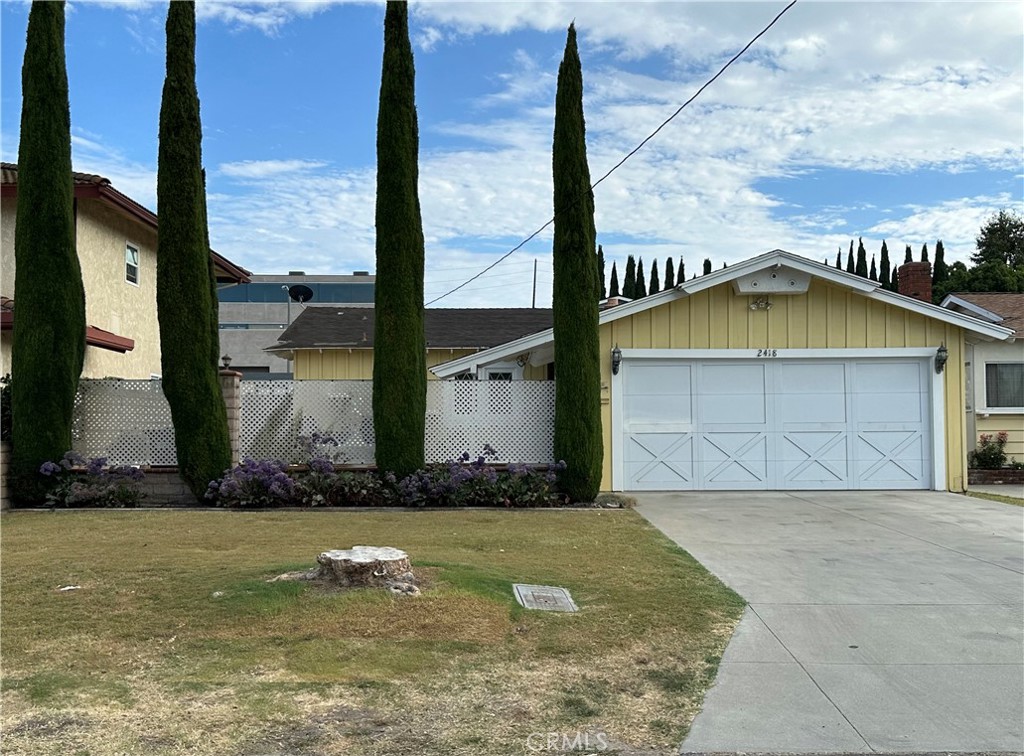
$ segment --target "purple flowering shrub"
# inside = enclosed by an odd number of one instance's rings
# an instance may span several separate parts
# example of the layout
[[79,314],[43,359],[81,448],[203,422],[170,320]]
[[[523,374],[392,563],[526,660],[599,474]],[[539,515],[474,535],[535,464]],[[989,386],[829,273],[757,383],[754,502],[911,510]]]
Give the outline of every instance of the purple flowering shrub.
[[138,468],[126,465],[108,465],[108,459],[101,457],[86,460],[79,452],[68,451],[59,462],[46,461],[39,469],[40,474],[50,479],[50,486],[45,498],[52,507],[136,507],[145,495],[139,488],[138,484],[144,477],[144,473]]
[[270,460],[257,461],[245,458],[242,463],[226,471],[223,478],[210,482],[205,498],[225,507],[270,507],[291,506],[297,504],[296,495],[296,483],[287,472],[287,467],[282,461]]
[[485,445],[482,454],[472,461],[469,453],[465,452],[456,460],[415,472],[400,481],[397,486],[400,502],[406,506],[425,507],[503,506],[510,507],[527,507],[552,506],[565,503],[565,499],[555,492],[557,472],[564,468],[564,462],[541,470],[522,464],[509,465],[508,470],[498,471],[493,466],[493,461],[498,455],[490,445]]

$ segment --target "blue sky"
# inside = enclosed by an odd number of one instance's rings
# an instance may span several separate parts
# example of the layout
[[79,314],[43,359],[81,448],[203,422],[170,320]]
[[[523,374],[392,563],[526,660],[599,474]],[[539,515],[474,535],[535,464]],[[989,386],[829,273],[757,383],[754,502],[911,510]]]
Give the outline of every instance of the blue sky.
[[[683,257],[691,273],[709,256],[716,268],[779,247],[820,260],[861,235],[870,254],[887,238],[890,251],[943,238],[948,259],[967,259],[980,223],[1001,207],[1021,210],[1024,139],[1024,14],[1019,3],[813,2],[802,0],[751,51],[596,192],[597,227],[609,264],[631,252],[646,260]],[[564,2],[431,2],[412,5],[421,145],[421,198],[427,247],[426,298],[434,299],[495,260],[551,216],[550,150],[555,80],[569,21],[576,19],[583,69],[591,175],[600,176],[668,116],[784,6],[781,2],[722,3]],[[198,3],[198,68],[213,247],[255,272],[342,273],[373,268],[374,145],[384,6],[377,3],[224,0]],[[75,168],[108,176],[117,188],[155,209],[156,135],[164,63],[163,36],[166,2],[70,2],[67,15],[67,49]],[[550,302],[550,234],[546,232],[472,285],[437,303],[442,306],[530,306],[533,260],[539,260],[538,304]],[[7,0],[0,4],[0,151],[4,160],[17,160],[21,68],[28,4]]]

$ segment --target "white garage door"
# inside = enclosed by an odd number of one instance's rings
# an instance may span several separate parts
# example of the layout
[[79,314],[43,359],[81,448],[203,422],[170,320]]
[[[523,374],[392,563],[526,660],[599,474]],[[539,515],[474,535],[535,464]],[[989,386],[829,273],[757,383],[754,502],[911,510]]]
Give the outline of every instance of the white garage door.
[[923,489],[931,487],[929,400],[929,362],[917,359],[714,361],[652,360],[624,360],[622,367],[622,412],[624,481],[626,490],[783,489]]

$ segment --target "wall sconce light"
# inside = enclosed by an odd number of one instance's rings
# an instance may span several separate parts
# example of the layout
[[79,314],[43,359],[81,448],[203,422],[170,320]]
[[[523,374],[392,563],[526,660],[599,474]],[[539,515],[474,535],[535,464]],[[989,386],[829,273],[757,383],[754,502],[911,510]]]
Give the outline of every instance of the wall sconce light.
[[530,358],[530,353],[526,353],[518,356],[515,361],[518,367],[522,368],[526,366]]
[[228,370],[230,365],[232,358],[226,354],[221,357],[222,363],[222,369]]
[[936,373],[942,373],[948,360],[948,351],[943,342],[937,350],[934,360],[935,368]]
[[766,296],[762,296],[757,299],[752,301],[749,305],[749,309],[752,311],[761,310],[770,310],[773,306]]
[[622,360],[622,353],[620,348],[616,344],[611,353],[612,359],[611,363],[613,375],[617,375],[619,372]]

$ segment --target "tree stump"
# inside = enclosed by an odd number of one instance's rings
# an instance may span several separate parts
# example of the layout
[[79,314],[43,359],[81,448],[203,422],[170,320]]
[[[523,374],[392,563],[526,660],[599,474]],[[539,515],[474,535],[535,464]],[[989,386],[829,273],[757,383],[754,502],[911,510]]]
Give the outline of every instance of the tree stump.
[[397,583],[412,584],[414,580],[408,555],[404,551],[390,547],[355,546],[351,549],[326,551],[317,556],[320,578],[332,581],[346,587],[392,587]]

